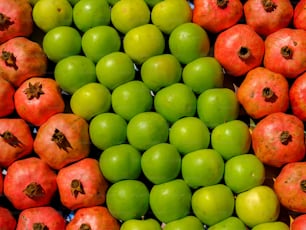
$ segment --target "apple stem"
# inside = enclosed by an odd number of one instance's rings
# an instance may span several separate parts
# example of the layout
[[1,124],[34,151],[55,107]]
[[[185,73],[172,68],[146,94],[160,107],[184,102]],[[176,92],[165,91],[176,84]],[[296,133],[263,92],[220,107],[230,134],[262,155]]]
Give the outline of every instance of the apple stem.
[[277,5],[271,0],[262,0],[262,4],[264,8],[264,9],[266,12],[270,12],[274,11],[277,7]]

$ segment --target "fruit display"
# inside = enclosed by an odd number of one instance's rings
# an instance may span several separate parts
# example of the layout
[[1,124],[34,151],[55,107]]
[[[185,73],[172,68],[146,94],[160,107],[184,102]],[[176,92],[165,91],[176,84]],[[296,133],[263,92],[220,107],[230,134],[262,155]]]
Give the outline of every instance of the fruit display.
[[12,0],[0,0],[0,229],[107,230],[295,230],[306,229],[306,141],[305,137],[306,105],[306,1],[273,0]]

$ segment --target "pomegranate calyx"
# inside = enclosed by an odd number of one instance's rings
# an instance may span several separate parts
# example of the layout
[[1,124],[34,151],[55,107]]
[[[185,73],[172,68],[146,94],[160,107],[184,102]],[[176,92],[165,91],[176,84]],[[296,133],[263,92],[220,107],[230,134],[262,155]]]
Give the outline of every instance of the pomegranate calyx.
[[285,46],[281,48],[281,55],[286,59],[292,59],[293,54],[293,50],[288,46]]
[[66,137],[63,132],[62,132],[56,128],[53,135],[52,136],[51,141],[55,142],[58,147],[68,153],[69,152],[68,148],[71,148],[72,150],[72,147],[70,143]]
[[11,22],[11,18],[7,16],[2,13],[0,13],[0,31],[2,31],[7,30],[10,26],[11,25],[15,23],[12,20]]
[[282,133],[280,135],[280,142],[284,145],[288,145],[290,141],[291,142],[292,140],[292,135],[288,132],[290,131],[282,131]]
[[302,191],[306,193],[306,179],[305,179],[300,182],[300,186],[302,190]]
[[273,0],[262,0],[262,4],[264,8],[265,11],[268,12],[273,12],[277,7],[277,6],[274,2]]
[[217,0],[217,6],[222,9],[225,9],[227,6],[229,2],[229,0]]
[[44,91],[42,89],[43,87],[41,83],[39,82],[35,82],[33,85],[30,81],[28,87],[28,88],[25,89],[24,92],[26,95],[28,100],[31,100],[35,98],[35,99],[39,99],[42,94],[44,94]]
[[271,88],[267,87],[265,87],[262,91],[262,96],[263,96],[265,101],[268,102],[275,102],[277,100],[277,96],[273,91]]
[[21,147],[23,144],[22,143],[15,135],[8,131],[3,132],[5,133],[0,134],[0,135],[4,140],[7,143],[11,146],[16,148],[17,147]]
[[34,199],[39,199],[41,197],[45,195],[45,192],[42,186],[36,182],[31,182],[31,183],[27,185],[25,189],[23,191],[26,196],[30,198],[36,200]]
[[82,184],[80,180],[76,179],[73,179],[71,182],[71,192],[74,197],[77,198],[77,197],[79,193],[81,194],[85,194],[85,192]]
[[247,60],[251,55],[250,49],[247,47],[241,46],[238,52],[239,59],[240,58],[243,60]]
[[91,229],[90,225],[86,223],[82,223],[79,229],[80,230],[91,230]]
[[36,230],[48,230],[49,229],[48,226],[42,223],[34,223],[32,227],[34,227],[31,229]]
[[18,67],[16,63],[17,61],[16,56],[14,56],[14,54],[10,52],[3,50],[2,51],[1,59],[5,62],[5,65],[9,67],[13,67],[15,69],[13,70],[18,70]]

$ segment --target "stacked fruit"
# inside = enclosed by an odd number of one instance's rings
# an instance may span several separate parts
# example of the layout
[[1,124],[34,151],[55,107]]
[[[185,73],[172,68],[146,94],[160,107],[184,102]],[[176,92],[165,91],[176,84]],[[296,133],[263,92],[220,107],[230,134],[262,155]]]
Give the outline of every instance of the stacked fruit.
[[306,229],[306,176],[304,123],[306,119],[305,101],[306,61],[306,1],[241,0],[194,0],[0,0],[0,99],[0,168],[0,229],[91,229],[126,230],[153,229],[175,230],[262,229],[293,230]]

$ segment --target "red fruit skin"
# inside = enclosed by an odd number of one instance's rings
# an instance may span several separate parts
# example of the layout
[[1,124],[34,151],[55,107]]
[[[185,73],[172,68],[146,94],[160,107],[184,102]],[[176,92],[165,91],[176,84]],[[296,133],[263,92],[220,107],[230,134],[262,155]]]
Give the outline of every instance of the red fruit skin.
[[15,218],[9,209],[8,209],[4,207],[0,207],[0,229],[3,230],[15,230],[17,222]]
[[275,178],[273,187],[278,197],[281,204],[286,208],[292,211],[299,213],[306,213],[306,162],[292,162],[294,163],[289,163],[284,166],[281,170],[277,177]]
[[263,63],[264,66],[272,71],[279,73],[283,75],[288,78],[296,78],[301,74],[306,71],[306,31],[301,29],[283,28],[267,36],[265,40],[265,53]]
[[0,198],[3,194],[3,180],[4,178],[3,177],[2,170],[0,167]]
[[19,118],[0,118],[0,147],[1,151],[0,158],[0,167],[6,168],[18,159],[27,156],[32,153],[33,147],[33,140],[32,133],[29,126],[23,119]]
[[295,218],[294,219],[291,224],[290,226],[290,230],[305,230],[306,228],[306,214],[302,214],[300,215]]
[[261,65],[264,54],[264,42],[262,38],[249,26],[245,24],[237,24],[220,33],[217,37],[214,46],[214,56],[224,68],[227,74],[235,77],[239,77],[245,74],[252,69]]
[[[36,157],[30,157],[16,161],[9,166],[7,170],[7,174],[4,179],[4,194],[13,205],[16,209],[21,210],[27,209],[27,208],[43,206],[50,204],[52,198],[57,190],[56,177],[56,173],[43,161]],[[36,189],[33,185],[35,184],[41,185],[41,189]],[[27,189],[27,187],[34,187],[32,190]],[[27,191],[32,195],[27,195],[26,192]]]
[[240,85],[237,91],[237,97],[239,102],[243,107],[248,115],[255,119],[263,118],[265,116],[275,112],[284,112],[288,109],[289,105],[289,85],[287,79],[282,75],[271,71],[263,67],[256,67],[248,72],[243,80]]
[[306,121],[306,71],[305,73],[296,78],[292,84],[289,91],[289,95],[291,108],[293,114],[303,121]]
[[[45,207],[40,207],[30,208],[23,210],[19,215],[17,226],[16,230],[34,229],[38,229],[59,230],[65,230],[66,224],[64,217],[56,210],[52,207],[50,206],[43,206]],[[34,224],[38,224],[38,223],[45,227],[46,228],[33,228]]]
[[[51,78],[33,77],[23,82],[16,91],[14,97],[16,111],[20,117],[32,124],[36,126],[40,126],[49,119],[52,115],[64,112],[65,107],[65,103],[59,86],[55,80]],[[36,94],[27,93],[28,91],[32,93],[33,87],[40,88],[42,93]],[[34,85],[37,84],[37,87]]]
[[81,208],[100,205],[105,202],[106,191],[108,187],[108,183],[104,177],[101,171],[99,166],[99,162],[95,159],[91,158],[86,158],[79,161],[69,165],[63,168],[58,171],[57,180],[58,189],[61,201],[64,206],[71,210],[75,210]]
[[[52,168],[58,170],[62,168],[70,163],[75,162],[84,158],[88,156],[90,152],[90,141],[88,124],[86,120],[79,116],[72,113],[58,113],[49,118],[45,123],[40,126],[38,130],[33,144],[34,152],[44,161]],[[59,132],[61,132],[62,136],[59,136]],[[61,140],[66,140],[64,142]]]
[[0,117],[4,117],[9,115],[13,113],[15,108],[14,103],[14,96],[15,90],[13,86],[6,80],[0,77],[0,102],[1,100],[0,107]]
[[297,4],[294,9],[293,24],[293,26],[297,29],[302,29],[306,30],[306,0],[301,0],[297,2]]
[[291,114],[287,114],[282,112],[277,112],[268,115],[260,120],[256,125],[252,132],[252,147],[256,156],[265,164],[271,166],[276,167],[280,167],[288,163],[300,161],[304,158],[305,154],[305,148],[304,125],[302,121],[295,116]]
[[243,6],[240,0],[229,0],[228,2],[224,1],[208,0],[194,0],[193,19],[192,17],[192,22],[198,24],[206,30],[212,33],[218,33],[234,25],[242,18],[243,14]]
[[23,81],[32,77],[41,76],[45,75],[47,71],[48,61],[47,57],[42,48],[38,43],[34,42],[29,39],[25,37],[15,37],[5,42],[0,45],[0,77],[1,77],[7,80],[16,88],[20,86]]
[[0,0],[0,10],[2,17],[6,18],[6,20],[3,20],[3,23],[0,23],[0,44],[13,38],[18,36],[23,37],[28,37],[32,33],[33,29],[32,8],[28,0]]
[[[259,35],[266,36],[280,29],[288,26],[292,19],[294,10],[290,0],[247,0],[244,5],[244,13],[246,24],[250,25]],[[271,8],[271,2],[274,5]],[[265,7],[268,6],[268,8]]]
[[118,221],[111,215],[106,207],[100,206],[92,206],[94,207],[82,208],[78,209],[75,214],[74,218],[67,224],[66,230],[79,230],[82,225],[87,227],[91,227],[86,229],[96,230],[104,229],[111,230],[118,230],[120,229],[120,225]]

